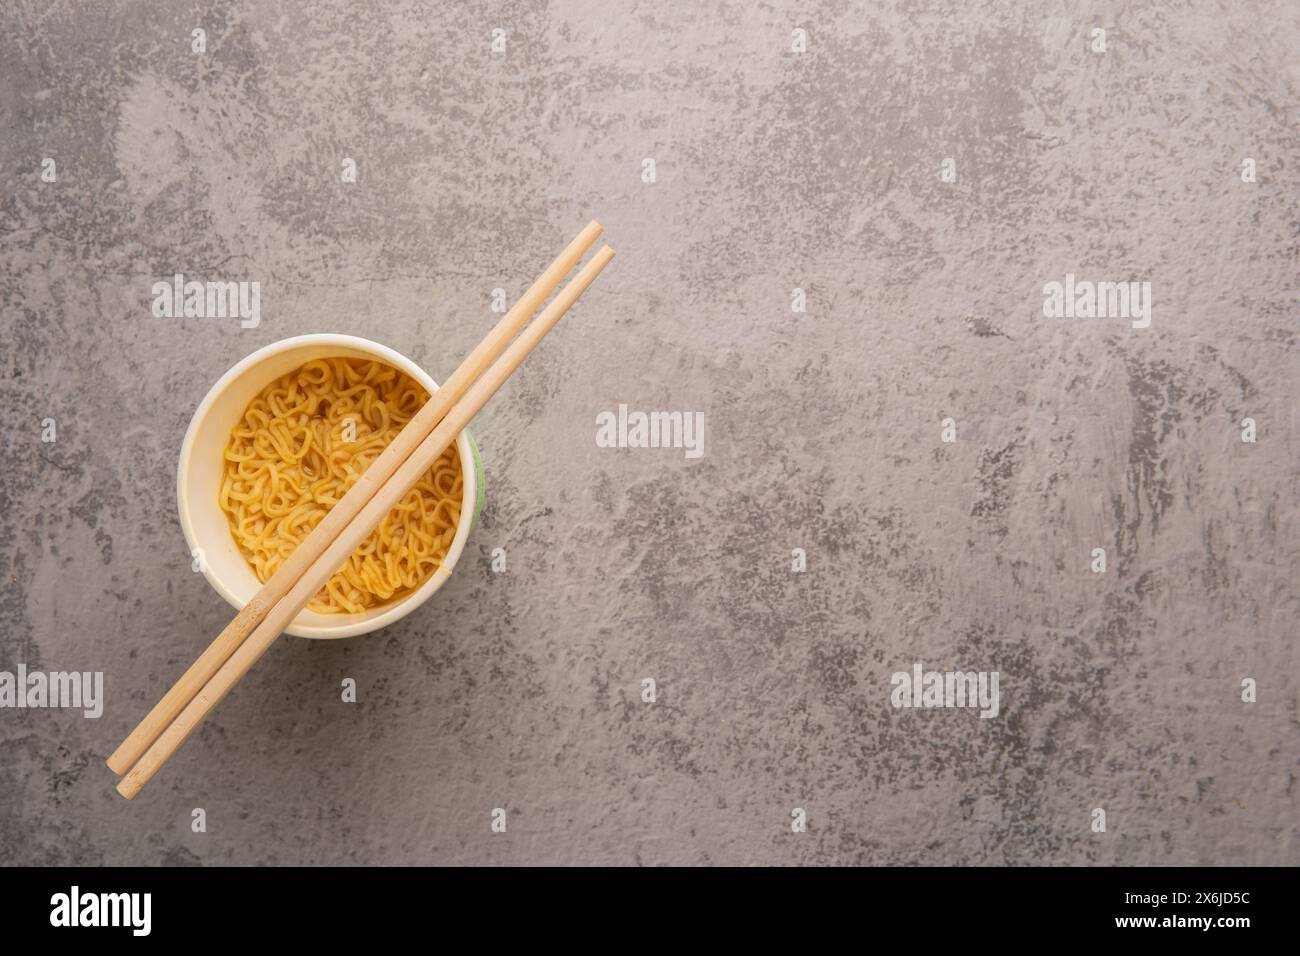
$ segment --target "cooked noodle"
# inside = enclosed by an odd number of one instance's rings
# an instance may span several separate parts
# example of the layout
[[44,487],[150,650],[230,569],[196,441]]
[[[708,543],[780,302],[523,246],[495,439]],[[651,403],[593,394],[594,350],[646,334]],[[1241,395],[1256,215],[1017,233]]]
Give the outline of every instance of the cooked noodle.
[[[225,452],[219,502],[228,519],[233,538],[260,580],[265,582],[427,400],[428,394],[419,383],[391,366],[371,360],[332,358],[312,361],[272,382],[253,399],[231,435]],[[451,445],[306,607],[322,613],[356,613],[400,598],[422,585],[441,565],[456,533],[461,507],[463,478],[456,444]]]

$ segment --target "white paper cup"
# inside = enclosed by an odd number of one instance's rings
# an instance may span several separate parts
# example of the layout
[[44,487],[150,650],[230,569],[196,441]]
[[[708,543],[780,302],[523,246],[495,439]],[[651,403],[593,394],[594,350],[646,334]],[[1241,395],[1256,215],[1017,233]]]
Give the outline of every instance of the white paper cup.
[[[177,485],[180,522],[191,554],[201,548],[203,573],[217,592],[236,608],[242,608],[261,586],[251,566],[239,551],[218,500],[223,468],[223,453],[232,431],[252,399],[272,381],[314,359],[334,357],[381,360],[410,376],[432,394],[439,386],[416,363],[390,348],[362,338],[338,334],[314,334],[284,339],[252,353],[229,370],[206,394],[192,418],[181,449]],[[286,629],[287,633],[307,638],[342,638],[368,633],[399,620],[428,600],[448,579],[462,553],[483,504],[484,484],[481,463],[469,430],[463,430],[456,441],[463,475],[463,496],[457,532],[442,566],[418,589],[390,603],[356,614],[324,614],[304,609]]]

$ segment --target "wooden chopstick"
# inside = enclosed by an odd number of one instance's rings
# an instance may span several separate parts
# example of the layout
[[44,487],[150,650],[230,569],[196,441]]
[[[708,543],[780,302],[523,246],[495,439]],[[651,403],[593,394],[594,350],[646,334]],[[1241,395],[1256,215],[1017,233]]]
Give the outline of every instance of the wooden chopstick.
[[106,764],[119,775],[128,771],[281,599],[288,593],[314,560],[358,514],[479,377],[579,261],[603,231],[599,223],[593,221],[568,245],[364,472],[349,491],[329,512],[111,755]]
[[607,247],[602,247],[572,280],[472,386],[354,518],[324,550],[316,554],[308,569],[165,729],[118,784],[118,793],[132,800],[210,712],[271,645],[274,640],[455,439],[462,430],[591,283],[615,254]]

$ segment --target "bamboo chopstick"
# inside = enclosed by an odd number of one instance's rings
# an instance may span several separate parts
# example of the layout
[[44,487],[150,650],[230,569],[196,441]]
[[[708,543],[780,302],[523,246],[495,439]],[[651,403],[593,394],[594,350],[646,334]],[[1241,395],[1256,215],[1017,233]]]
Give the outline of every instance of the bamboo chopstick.
[[117,785],[118,793],[132,800],[210,712],[271,645],[281,632],[420,478],[590,284],[615,254],[607,247],[602,247],[572,280],[471,387],[407,459],[328,546],[316,553],[306,571],[180,712]]
[[582,258],[603,230],[594,220],[568,245],[364,472],[354,485],[329,512],[111,755],[106,763],[119,776],[131,768],[165,729],[300,578],[314,560],[354,518],[509,343],[523,325]]

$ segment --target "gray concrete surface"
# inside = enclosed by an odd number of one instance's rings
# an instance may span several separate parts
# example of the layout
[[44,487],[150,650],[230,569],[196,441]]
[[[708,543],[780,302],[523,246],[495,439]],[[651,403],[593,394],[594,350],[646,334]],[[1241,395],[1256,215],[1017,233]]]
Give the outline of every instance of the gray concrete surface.
[[[107,705],[98,721],[64,710],[0,710],[0,863],[333,864],[1298,864],[1296,265],[1297,8],[1294,3],[539,3],[354,4],[339,0],[194,4],[10,0],[0,12],[0,286],[3,467],[0,483],[0,666],[105,672]],[[402,625],[339,644],[283,638],[135,803],[120,800],[102,760],[229,617],[229,608],[190,567],[172,498],[177,452],[194,405],[228,366],[263,344],[306,331],[354,332],[397,347],[441,378],[493,323],[492,289],[516,295],[589,217],[600,217],[620,258],[476,423],[489,480],[487,511],[450,586]],[[174,274],[262,283],[262,324],[151,316],[150,284]],[[915,665],[1000,673],[1000,715],[892,708],[890,675]],[[596,448],[595,415],[618,407],[705,413],[706,454]],[[1043,285],[1066,277],[1152,283],[1153,321],[1045,319]],[[358,681],[357,704],[340,701],[342,678]],[[808,30],[807,53],[791,52],[793,28]],[[507,549],[506,573],[489,570],[493,548]],[[1107,549],[1106,573],[1089,570],[1095,547]],[[193,808],[206,809],[207,833],[191,832]],[[1242,702],[1242,679],[1257,680],[1257,703]]]

